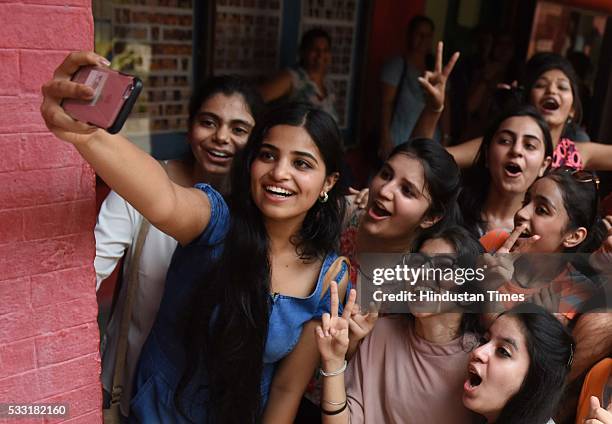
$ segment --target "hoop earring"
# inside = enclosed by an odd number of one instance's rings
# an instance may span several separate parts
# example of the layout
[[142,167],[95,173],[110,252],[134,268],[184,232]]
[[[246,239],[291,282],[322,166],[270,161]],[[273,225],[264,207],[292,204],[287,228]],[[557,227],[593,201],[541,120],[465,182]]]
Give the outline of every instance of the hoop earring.
[[326,203],[328,201],[329,197],[327,192],[323,192],[323,194],[319,196],[319,199],[318,199],[320,203]]

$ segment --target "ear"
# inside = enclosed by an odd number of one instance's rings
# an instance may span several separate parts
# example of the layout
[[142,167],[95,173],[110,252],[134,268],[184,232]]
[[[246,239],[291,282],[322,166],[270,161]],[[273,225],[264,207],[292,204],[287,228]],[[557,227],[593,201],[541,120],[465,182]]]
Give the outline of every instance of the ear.
[[339,178],[339,174],[338,172],[334,172],[334,173],[328,175],[325,179],[321,192],[321,194],[329,192],[334,186],[337,182]]
[[419,225],[422,229],[426,229],[431,227],[435,224],[441,220],[442,216],[436,216],[432,217],[427,217],[423,219]]
[[580,227],[576,229],[571,231],[566,234],[562,244],[564,248],[571,248],[575,247],[581,243],[586,239],[588,232],[585,227]]
[[552,158],[549,156],[547,157],[546,157],[542,163],[540,170],[538,172],[538,176],[542,178],[545,172],[549,167],[552,162]]

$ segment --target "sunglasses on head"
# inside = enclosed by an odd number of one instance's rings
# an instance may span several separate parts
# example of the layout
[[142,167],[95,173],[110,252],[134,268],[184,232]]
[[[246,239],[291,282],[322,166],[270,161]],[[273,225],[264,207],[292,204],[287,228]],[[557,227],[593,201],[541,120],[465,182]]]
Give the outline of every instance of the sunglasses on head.
[[597,191],[599,191],[600,180],[597,175],[589,171],[581,170],[573,170],[569,170],[571,176],[577,181],[587,183],[594,182]]

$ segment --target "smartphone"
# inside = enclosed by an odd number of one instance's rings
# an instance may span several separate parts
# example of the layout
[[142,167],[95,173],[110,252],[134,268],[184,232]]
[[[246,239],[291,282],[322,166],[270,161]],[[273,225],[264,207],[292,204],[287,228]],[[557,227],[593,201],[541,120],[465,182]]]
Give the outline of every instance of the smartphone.
[[65,99],[62,103],[63,108],[73,118],[104,129],[112,134],[119,132],[133,107],[142,89],[142,83],[139,78],[107,68],[94,66],[80,67],[73,76],[71,80],[92,87],[95,91],[93,99],[86,101],[71,99]]

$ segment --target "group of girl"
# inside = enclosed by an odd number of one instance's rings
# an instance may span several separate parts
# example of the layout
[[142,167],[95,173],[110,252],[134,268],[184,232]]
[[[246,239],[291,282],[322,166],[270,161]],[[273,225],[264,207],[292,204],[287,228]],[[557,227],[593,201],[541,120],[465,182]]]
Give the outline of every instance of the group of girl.
[[[583,251],[588,253],[599,247],[596,176],[564,169],[547,171],[552,158],[555,165],[579,164],[598,169],[609,167],[600,153],[612,148],[587,142],[568,155],[572,143],[559,140],[567,119],[557,126],[562,111],[575,116],[577,100],[569,73],[557,66],[540,74],[529,93],[534,107],[517,107],[497,121],[481,142],[470,142],[464,150],[481,143],[478,159],[462,185],[459,167],[473,160],[474,151],[447,150],[428,138],[416,138],[395,148],[370,184],[366,209],[360,209],[346,199],[338,181],[342,158],[340,135],[334,120],[324,111],[302,104],[289,104],[260,115],[257,98],[232,78],[214,79],[191,104],[189,137],[193,159],[161,165],[124,138],[71,119],[60,106],[61,98],[91,99],[92,89],[68,80],[80,65],[106,65],[93,53],[72,53],[57,70],[54,79],[43,86],[44,99],[41,112],[51,132],[73,145],[113,189],[134,221],[144,219],[180,244],[162,247],[167,273],[165,283],[155,282],[153,305],[140,329],[143,335],[133,343],[131,367],[126,368],[130,394],[122,412],[133,422],[292,422],[312,374],[318,366],[321,379],[320,411],[322,422],[479,422],[544,424],[555,415],[568,373],[578,365],[578,375],[610,352],[610,329],[588,321],[574,302],[560,321],[539,305],[572,301],[576,294],[564,262],[546,270],[563,275],[558,285],[541,283],[542,278],[518,282],[511,271],[505,289],[519,286],[537,305],[521,305],[489,320],[455,311],[423,312],[380,318],[355,306],[358,262],[365,253],[410,253],[478,256],[490,231],[507,234],[488,250],[545,253]],[[442,69],[440,45],[436,70],[423,83],[430,101],[417,128],[427,134],[439,113],[449,68]],[[131,222],[124,234],[121,250],[134,243],[138,225]],[[605,408],[592,407],[590,417],[607,423]],[[500,258],[497,267],[522,269],[519,259],[509,264]],[[567,323],[583,330],[571,335]],[[596,328],[598,344],[590,342]],[[102,234],[104,223],[99,221],[97,232]],[[603,289],[594,283],[591,294]]]

